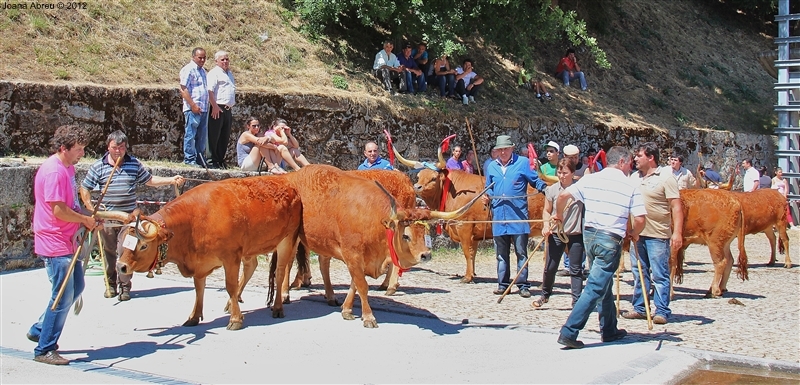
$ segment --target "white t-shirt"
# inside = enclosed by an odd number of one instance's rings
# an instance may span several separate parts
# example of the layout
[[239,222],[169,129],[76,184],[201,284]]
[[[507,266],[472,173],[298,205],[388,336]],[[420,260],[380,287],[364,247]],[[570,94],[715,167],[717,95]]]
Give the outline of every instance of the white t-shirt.
[[754,184],[759,180],[760,176],[759,172],[754,167],[750,167],[745,173],[744,177],[743,186],[743,192],[750,192],[754,190]]
[[[466,75],[462,78],[464,81],[464,85],[465,87],[469,85],[471,81],[477,74],[473,71]],[[464,70],[460,66],[456,68],[456,71],[459,76],[460,75],[464,73]]]
[[224,71],[221,67],[217,66],[208,72],[207,77],[208,91],[214,92],[215,98],[218,105],[225,105],[232,107],[235,103],[235,91],[236,87],[233,75],[231,71]]

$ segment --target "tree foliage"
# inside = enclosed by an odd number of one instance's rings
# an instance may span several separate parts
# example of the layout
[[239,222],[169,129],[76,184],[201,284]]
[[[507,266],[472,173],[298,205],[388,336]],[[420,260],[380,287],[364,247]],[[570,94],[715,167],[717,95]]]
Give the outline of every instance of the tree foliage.
[[304,29],[312,35],[324,33],[325,28],[333,24],[345,27],[350,23],[360,23],[365,26],[375,26],[389,31],[393,37],[424,39],[436,52],[461,53],[465,50],[461,38],[478,35],[488,44],[494,45],[503,53],[520,60],[530,59],[531,47],[538,42],[552,42],[566,37],[575,46],[583,45],[590,50],[596,63],[605,69],[611,67],[605,54],[599,47],[595,38],[589,35],[584,21],[579,19],[575,12],[552,6],[551,0],[476,0],[472,1],[430,0],[294,0],[294,7],[304,22]]

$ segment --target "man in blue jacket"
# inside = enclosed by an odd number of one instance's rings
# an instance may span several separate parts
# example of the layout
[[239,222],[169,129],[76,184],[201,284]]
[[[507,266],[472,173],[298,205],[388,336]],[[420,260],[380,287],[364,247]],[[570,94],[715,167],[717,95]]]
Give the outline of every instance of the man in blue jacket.
[[484,204],[491,204],[493,219],[492,230],[498,264],[498,289],[493,292],[498,295],[502,294],[510,284],[510,247],[513,242],[517,260],[517,270],[522,272],[515,283],[519,289],[519,295],[524,298],[530,298],[527,264],[527,247],[530,230],[530,225],[526,222],[515,222],[528,220],[527,188],[528,184],[542,192],[547,186],[529,166],[529,159],[513,153],[514,144],[509,136],[501,135],[496,138],[496,145],[492,150],[497,152],[497,158],[487,165],[485,187],[492,186],[483,198]]

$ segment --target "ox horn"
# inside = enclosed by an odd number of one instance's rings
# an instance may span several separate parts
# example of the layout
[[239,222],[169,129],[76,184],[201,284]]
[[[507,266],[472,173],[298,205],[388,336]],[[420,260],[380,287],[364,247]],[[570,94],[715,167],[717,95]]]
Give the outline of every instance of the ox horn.
[[94,214],[97,218],[105,220],[111,220],[118,221],[124,223],[130,223],[133,219],[130,214],[120,211],[98,211]]
[[375,183],[389,199],[390,201],[390,206],[391,210],[390,214],[390,218],[395,219],[397,218],[397,208],[396,201],[393,197],[379,182],[375,181]]
[[402,157],[394,146],[392,146],[392,151],[394,152],[395,156],[400,163],[403,164],[408,167],[415,169],[419,169],[424,168],[424,166],[421,162],[408,160]]
[[472,200],[458,210],[449,212],[435,211],[433,210],[430,212],[431,218],[435,219],[450,220],[455,219],[465,214],[479,198],[480,198],[495,184],[493,183],[488,186],[481,192],[475,196]]
[[442,149],[441,145],[440,145],[437,151],[438,161],[436,165],[436,167],[440,169],[440,170],[444,170],[446,167],[447,162],[446,161],[443,156]]
[[148,220],[144,220],[142,223],[142,227],[146,231],[142,234],[139,230],[137,225],[136,231],[145,239],[149,240],[154,239],[158,235],[158,231],[160,227],[156,224]]

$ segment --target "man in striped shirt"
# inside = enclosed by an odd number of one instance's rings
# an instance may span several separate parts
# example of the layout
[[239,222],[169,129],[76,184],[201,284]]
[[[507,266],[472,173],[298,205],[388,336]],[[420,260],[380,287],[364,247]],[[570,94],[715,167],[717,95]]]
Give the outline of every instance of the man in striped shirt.
[[[85,207],[89,208],[93,207],[91,200],[91,191],[103,188],[110,177],[112,179],[102,202],[107,210],[131,212],[136,208],[136,191],[137,185],[142,184],[153,187],[168,185],[181,186],[184,182],[184,178],[180,174],[170,178],[154,176],[147,170],[139,160],[127,154],[127,136],[121,131],[117,130],[108,135],[107,141],[108,151],[98,160],[91,165],[80,187],[80,197]],[[109,290],[103,295],[107,298],[113,298],[119,294],[119,301],[126,301],[130,299],[131,280],[132,275],[118,275],[116,269],[117,257],[121,250],[117,240],[120,227],[104,227],[98,232],[103,242],[106,264],[106,274]],[[117,161],[121,156],[123,160],[112,177],[111,173]],[[116,290],[119,283],[119,292]]]
[[[607,155],[608,167],[599,172],[587,175],[578,183],[573,184],[559,194],[556,204],[556,210],[551,220],[561,221],[564,210],[570,198],[584,203],[585,210],[583,235],[586,254],[594,259],[586,286],[561,330],[557,342],[569,348],[581,348],[585,345],[577,339],[579,331],[584,328],[592,311],[597,307],[602,341],[609,342],[623,338],[627,333],[624,329],[617,329],[616,309],[611,288],[613,277],[620,261],[622,240],[627,237],[636,241],[645,224],[646,213],[641,193],[637,184],[627,177],[631,170],[631,152],[627,148],[616,146],[610,149]],[[633,224],[628,228],[629,217],[633,217]]]

